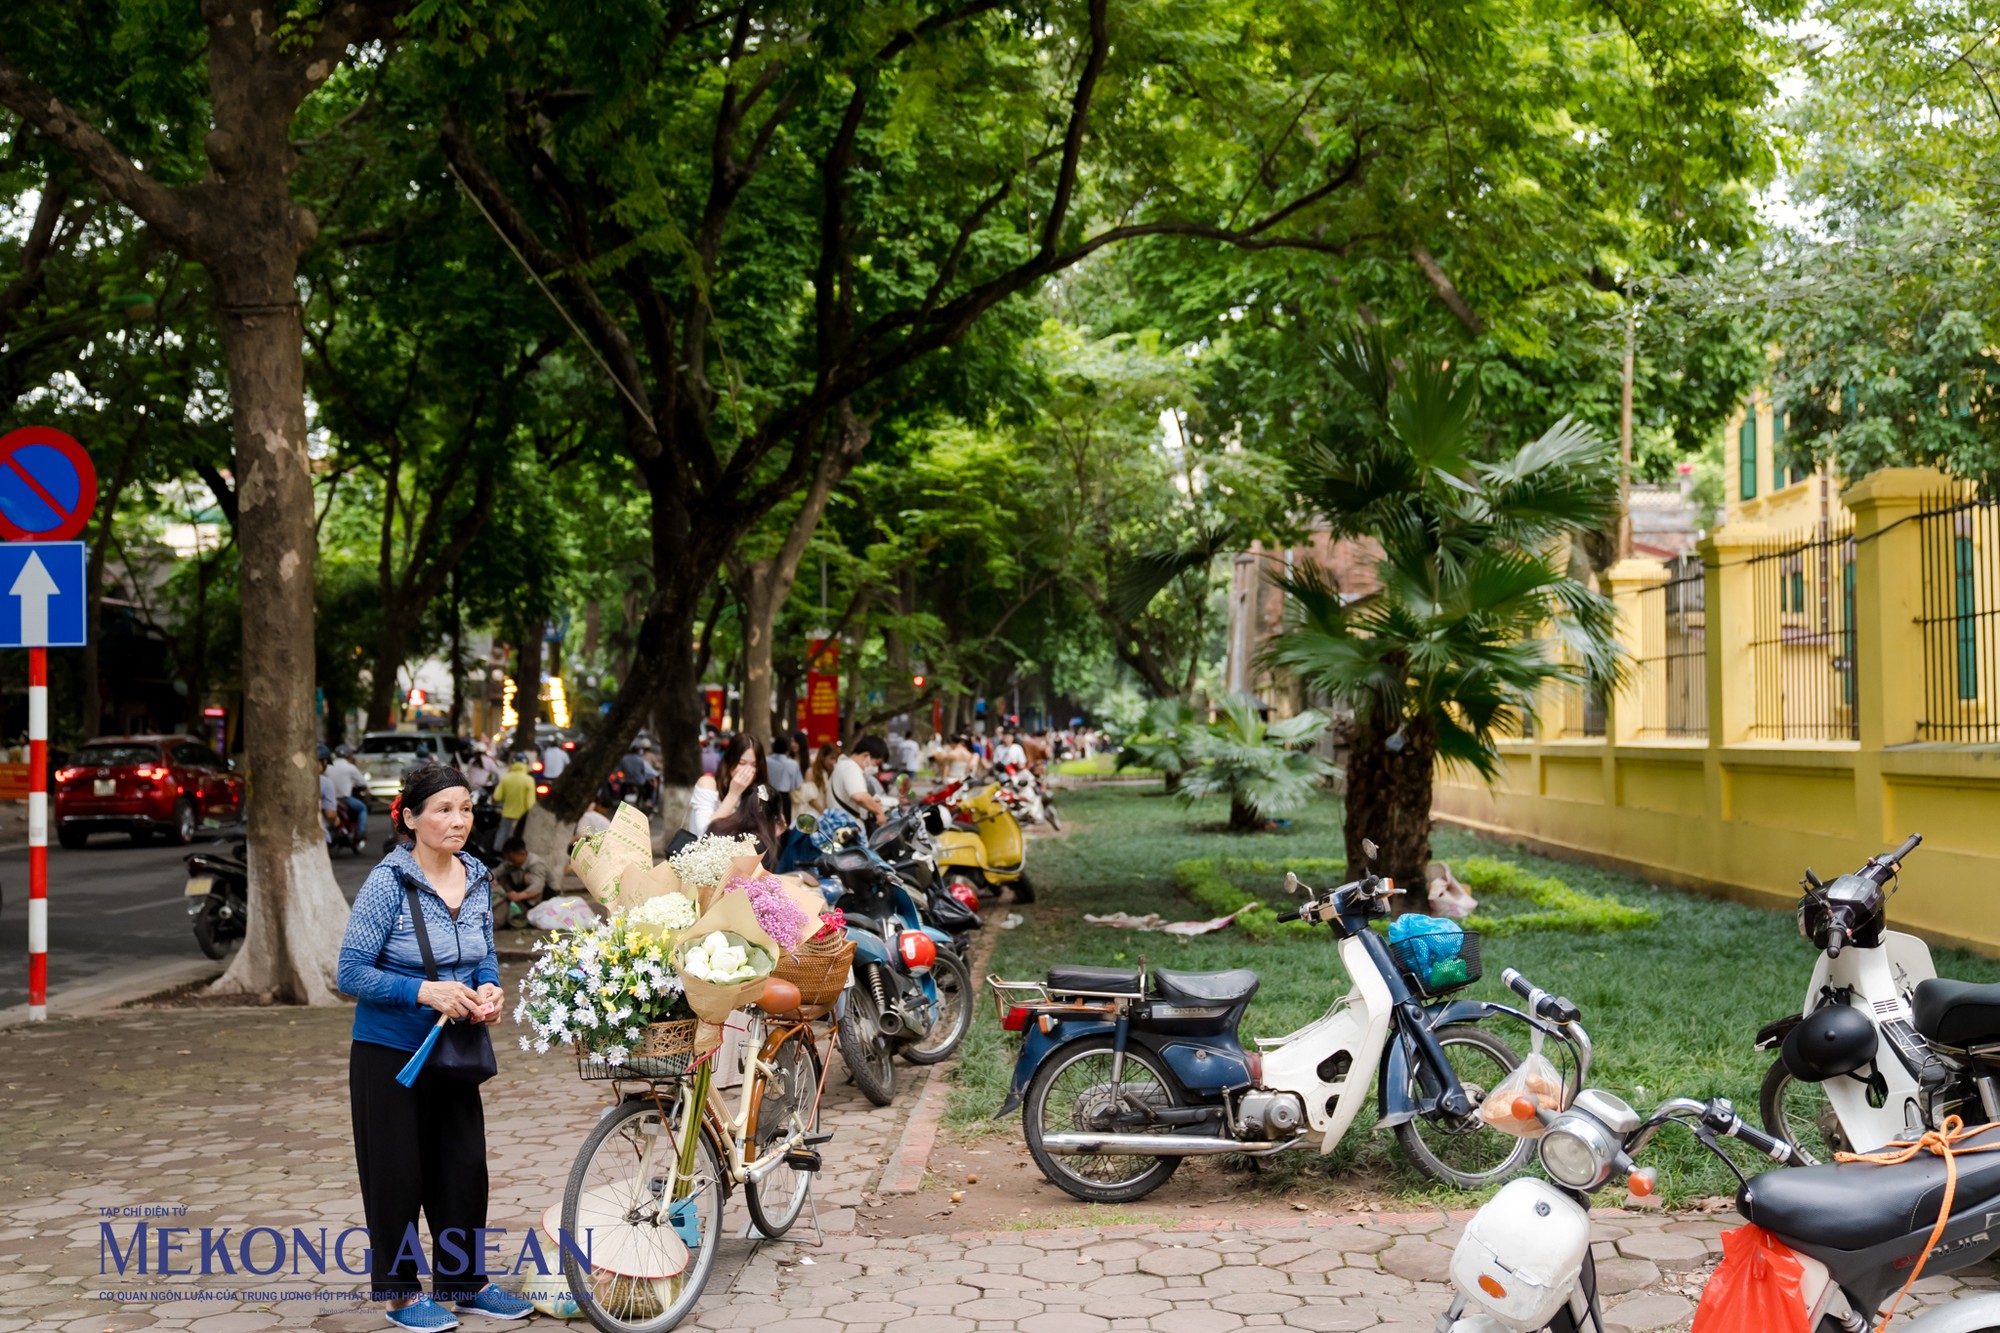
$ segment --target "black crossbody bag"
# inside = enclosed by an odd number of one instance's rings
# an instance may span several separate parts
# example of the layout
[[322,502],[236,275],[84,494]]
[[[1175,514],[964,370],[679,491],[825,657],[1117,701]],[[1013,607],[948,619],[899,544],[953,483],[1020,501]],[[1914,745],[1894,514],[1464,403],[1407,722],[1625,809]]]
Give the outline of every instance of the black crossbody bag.
[[[454,1020],[445,1024],[427,1063],[428,1067],[447,1077],[476,1086],[497,1075],[497,1061],[487,1024]],[[403,886],[408,900],[413,926],[429,980],[436,982],[439,977],[417,889],[392,868],[392,872]]]

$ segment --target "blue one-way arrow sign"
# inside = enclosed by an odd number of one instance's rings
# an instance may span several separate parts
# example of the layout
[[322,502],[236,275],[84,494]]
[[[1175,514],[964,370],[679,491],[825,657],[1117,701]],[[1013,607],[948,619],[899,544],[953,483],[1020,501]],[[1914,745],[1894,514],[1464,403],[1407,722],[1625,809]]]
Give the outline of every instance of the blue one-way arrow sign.
[[80,647],[86,643],[85,544],[81,542],[12,542],[0,544],[0,648],[45,647]]

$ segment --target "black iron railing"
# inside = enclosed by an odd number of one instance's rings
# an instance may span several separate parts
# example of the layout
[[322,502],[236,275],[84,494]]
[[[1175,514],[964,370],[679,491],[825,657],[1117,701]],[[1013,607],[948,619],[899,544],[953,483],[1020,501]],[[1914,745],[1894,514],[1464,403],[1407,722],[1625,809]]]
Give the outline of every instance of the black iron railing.
[[2000,534],[2000,500],[1959,498],[1939,496],[1918,513],[1921,582],[1919,630],[1923,648],[1924,710],[1918,728],[1919,739],[1976,743],[2000,742],[2000,711],[1995,708],[1995,664],[2000,661]]
[[1857,673],[1855,622],[1855,548],[1851,519],[1820,523],[1803,535],[1773,540],[1750,557],[1750,641],[1754,687],[1753,738],[1767,740],[1858,740]]
[[1689,555],[1670,561],[1667,581],[1640,590],[1635,692],[1641,708],[1639,734],[1644,737],[1701,738],[1707,735],[1707,661],[1706,576],[1700,557]]

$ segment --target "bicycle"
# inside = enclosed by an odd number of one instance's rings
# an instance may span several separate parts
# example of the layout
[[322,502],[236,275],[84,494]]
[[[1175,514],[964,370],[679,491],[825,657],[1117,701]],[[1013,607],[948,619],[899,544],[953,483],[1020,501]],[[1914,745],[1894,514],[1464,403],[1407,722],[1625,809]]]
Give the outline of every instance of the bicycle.
[[692,1054],[693,1021],[683,1025],[690,1049],[675,1055],[641,1057],[616,1067],[580,1054],[579,1074],[586,1079],[612,1081],[615,1100],[583,1143],[563,1195],[559,1249],[570,1292],[593,1325],[606,1333],[662,1333],[677,1326],[698,1303],[716,1261],[728,1192],[741,1185],[753,1224],[767,1239],[782,1237],[804,1213],[819,1160],[817,1148],[832,1137],[817,1127],[827,1065],[817,1043],[823,1034],[829,1056],[835,1035],[832,1021],[820,1032],[821,1009],[778,1015],[751,1008],[743,1044],[750,1057],[734,1116],[711,1093],[715,1053]]

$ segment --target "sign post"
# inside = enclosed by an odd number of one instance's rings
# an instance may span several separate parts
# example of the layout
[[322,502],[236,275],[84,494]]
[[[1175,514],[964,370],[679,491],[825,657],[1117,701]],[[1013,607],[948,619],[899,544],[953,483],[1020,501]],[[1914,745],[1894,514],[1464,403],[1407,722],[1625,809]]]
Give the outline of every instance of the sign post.
[[29,807],[29,1019],[38,1022],[47,1018],[47,900],[48,768],[47,649],[51,646],[83,646],[87,636],[84,544],[74,540],[85,528],[96,503],[96,474],[89,456],[73,438],[50,427],[24,427],[0,438],[0,561],[0,647],[26,647],[29,652]]

